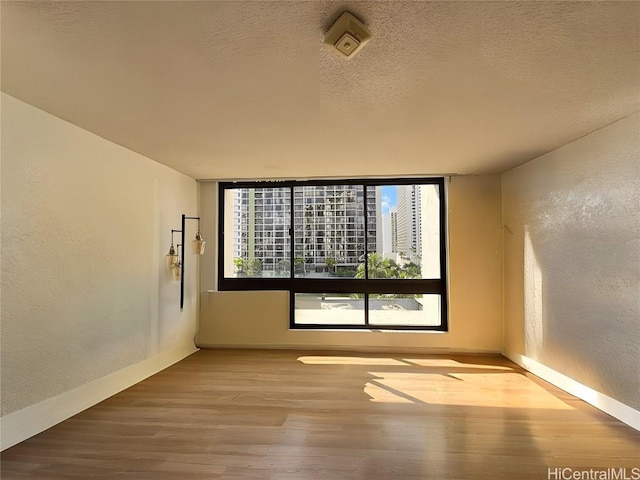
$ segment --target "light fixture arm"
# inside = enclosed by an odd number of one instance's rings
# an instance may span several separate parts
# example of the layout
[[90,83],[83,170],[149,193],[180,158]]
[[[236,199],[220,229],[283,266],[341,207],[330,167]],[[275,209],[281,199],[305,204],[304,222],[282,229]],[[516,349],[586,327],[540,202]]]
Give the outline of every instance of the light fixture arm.
[[184,288],[185,276],[184,272],[185,264],[185,247],[184,249],[185,243],[186,220],[197,220],[198,224],[198,230],[197,236],[201,235],[200,234],[200,217],[189,217],[184,214],[182,215],[181,230],[181,242],[182,248],[180,253],[181,259],[181,266],[182,270],[180,292],[180,310],[183,311],[184,301]]
[[172,229],[171,230],[171,244],[173,247],[174,243],[174,233],[182,232],[180,231],[182,230]]
[[[172,276],[175,276],[174,268],[179,268],[179,254],[176,253],[177,251],[174,245],[174,233],[180,232],[180,230],[171,229],[171,241],[169,251],[165,257],[167,262],[167,266],[171,269]],[[177,280],[177,277],[173,278]]]

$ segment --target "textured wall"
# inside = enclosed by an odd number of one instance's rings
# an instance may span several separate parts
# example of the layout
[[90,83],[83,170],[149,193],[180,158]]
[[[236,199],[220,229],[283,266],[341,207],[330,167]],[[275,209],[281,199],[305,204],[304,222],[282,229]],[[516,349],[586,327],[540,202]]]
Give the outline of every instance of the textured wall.
[[188,277],[187,290],[189,294],[184,312],[178,312],[178,285],[171,283],[163,264],[171,228],[179,228],[181,212],[194,214],[197,208],[196,181],[10,97],[2,93],[2,303],[1,308],[2,416],[49,398],[170,349],[192,343],[196,322],[195,264]]
[[504,294],[506,350],[528,356],[559,372],[636,409],[640,407],[640,116],[635,114],[579,140],[525,164],[503,175],[503,212],[505,259]]
[[[289,330],[289,305],[287,292],[205,292],[216,289],[213,278],[201,277],[203,291],[200,328],[196,343],[201,346],[214,345],[310,346],[340,348],[415,349],[441,349],[487,351],[499,351],[501,347],[501,292],[500,177],[496,175],[455,177],[448,186],[449,224],[450,238],[449,261],[450,288],[449,295],[450,332],[446,333],[384,332]],[[201,188],[201,211],[209,226],[215,212],[215,205],[212,201],[215,183],[202,183]]]

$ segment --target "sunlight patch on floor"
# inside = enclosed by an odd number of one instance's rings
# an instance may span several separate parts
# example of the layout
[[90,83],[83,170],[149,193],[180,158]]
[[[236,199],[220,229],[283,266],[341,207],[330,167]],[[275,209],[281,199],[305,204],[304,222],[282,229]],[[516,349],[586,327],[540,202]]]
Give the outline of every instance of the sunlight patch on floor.
[[364,390],[371,398],[372,402],[413,403],[482,407],[560,409],[571,409],[571,407],[519,373],[479,373],[426,374],[375,372],[369,372],[374,378],[364,386]]
[[402,361],[408,364],[424,367],[436,367],[440,368],[445,367],[455,367],[469,369],[503,370],[507,371],[509,370],[513,370],[513,368],[508,366],[493,365],[482,363],[469,363],[457,360],[445,358],[403,358]]
[[416,402],[397,393],[372,383],[367,383],[364,387],[364,392],[371,397],[370,401],[374,402],[391,403],[403,403],[407,404],[416,403]]
[[323,356],[305,356],[297,358],[299,362],[310,365],[366,365],[395,366],[406,366],[406,363],[396,359],[388,358],[364,357],[359,357]]

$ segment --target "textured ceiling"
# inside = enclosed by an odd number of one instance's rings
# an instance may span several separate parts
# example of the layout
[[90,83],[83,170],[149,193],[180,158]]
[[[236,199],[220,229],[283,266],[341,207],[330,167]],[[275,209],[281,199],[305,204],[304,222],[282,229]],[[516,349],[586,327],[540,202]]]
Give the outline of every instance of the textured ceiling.
[[[640,2],[467,2],[369,1],[347,2],[308,1],[100,2],[1,2],[2,91],[198,179],[221,178],[287,178],[501,172],[640,110]],[[357,57],[345,62],[322,43],[323,34],[341,12],[348,9],[366,22],[373,37]]]

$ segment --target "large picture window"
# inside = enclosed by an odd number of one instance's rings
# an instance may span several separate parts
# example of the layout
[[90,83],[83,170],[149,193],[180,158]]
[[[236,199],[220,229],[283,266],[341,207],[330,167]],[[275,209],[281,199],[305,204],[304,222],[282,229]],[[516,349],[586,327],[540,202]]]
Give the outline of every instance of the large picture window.
[[289,290],[291,299],[291,328],[341,328],[447,330],[445,207],[444,182],[442,178],[422,179],[375,179],[332,181],[229,182],[220,184],[219,290]]

